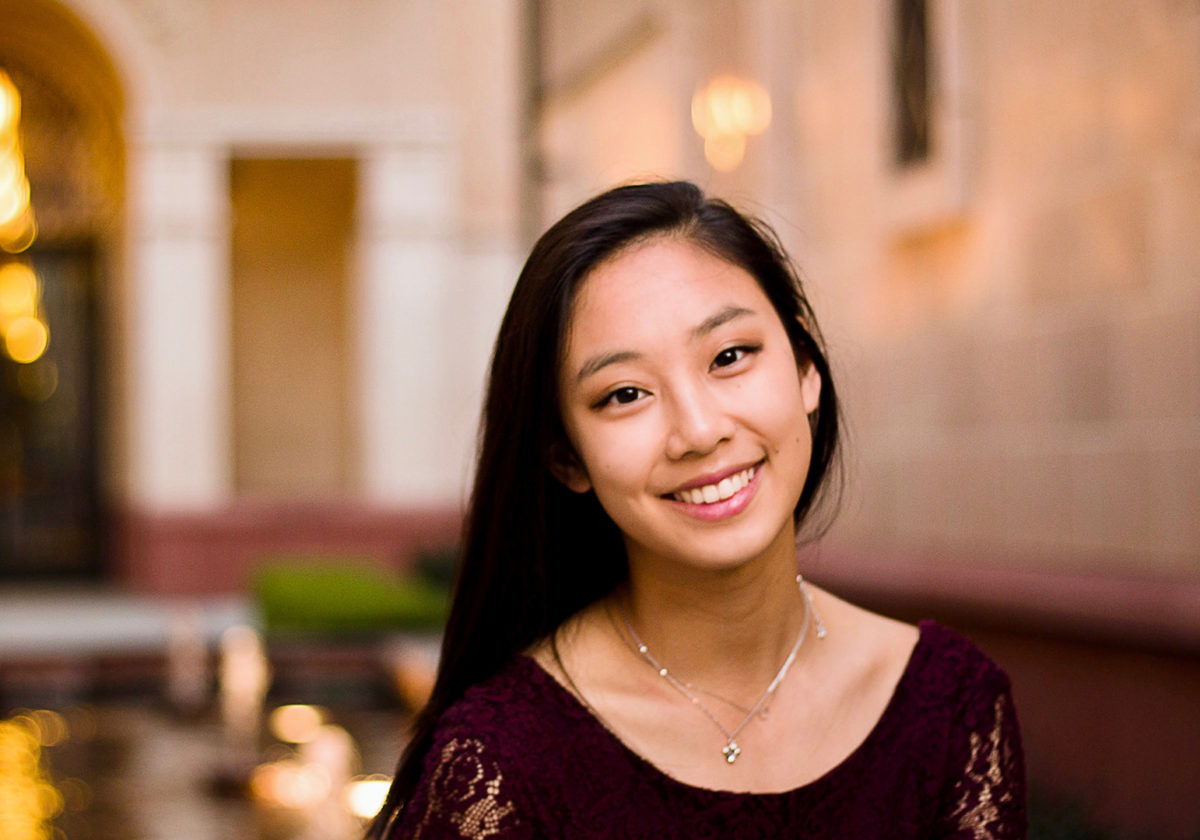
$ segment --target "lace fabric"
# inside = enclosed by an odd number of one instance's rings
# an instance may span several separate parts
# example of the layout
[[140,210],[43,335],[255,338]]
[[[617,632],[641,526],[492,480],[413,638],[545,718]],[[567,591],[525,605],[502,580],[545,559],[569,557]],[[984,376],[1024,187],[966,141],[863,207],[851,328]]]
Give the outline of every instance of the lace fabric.
[[442,836],[452,829],[451,836],[478,840],[498,836],[512,836],[509,830],[517,823],[513,801],[505,797],[504,771],[488,753],[480,740],[452,738],[439,750],[437,762],[429,778],[427,796],[423,815],[413,837]]
[[418,787],[389,837],[425,840],[642,837],[649,838],[972,838],[976,840],[1018,840],[1025,837],[1024,774],[1019,731],[1007,676],[969,641],[936,623],[923,622],[919,641],[887,708],[867,739],[838,766],[810,784],[783,793],[757,794],[700,789],[675,780],[629,750],[533,660],[521,656],[491,680],[472,688],[441,720]]
[[968,741],[969,751],[964,763],[962,774],[955,786],[952,798],[954,805],[948,818],[954,830],[944,836],[977,840],[1002,840],[1024,836],[1023,798],[1017,794],[1024,789],[1023,766],[1020,760],[1020,746],[1011,699],[1007,693],[996,697],[993,706],[990,726],[981,731],[970,731]]

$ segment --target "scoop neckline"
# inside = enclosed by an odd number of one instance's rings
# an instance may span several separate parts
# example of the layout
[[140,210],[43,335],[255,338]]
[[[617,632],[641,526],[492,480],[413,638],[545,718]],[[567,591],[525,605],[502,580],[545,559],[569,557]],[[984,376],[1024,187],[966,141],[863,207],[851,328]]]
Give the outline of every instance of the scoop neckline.
[[908,656],[905,666],[881,714],[862,741],[842,759],[815,779],[791,789],[766,792],[742,791],[705,787],[691,784],[674,777],[634,750],[605,725],[603,721],[579,698],[572,693],[531,656],[524,654],[520,655],[533,669],[539,681],[547,685],[564,709],[585,720],[603,735],[610,744],[642,773],[653,777],[661,783],[689,794],[718,798],[789,798],[829,785],[861,759],[873,742],[880,738],[888,721],[898,713],[898,709],[908,693],[908,684],[912,682],[929,654],[930,646],[929,636],[940,627],[935,621],[923,620],[918,623],[918,638]]

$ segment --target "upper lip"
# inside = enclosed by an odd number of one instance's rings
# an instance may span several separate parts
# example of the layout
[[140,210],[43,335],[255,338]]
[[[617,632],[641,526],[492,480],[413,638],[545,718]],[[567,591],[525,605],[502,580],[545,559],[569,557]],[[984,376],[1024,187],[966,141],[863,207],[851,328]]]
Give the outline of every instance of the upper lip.
[[686,490],[717,484],[722,480],[750,468],[756,467],[762,463],[762,459],[705,474],[677,487],[665,495],[669,495]]

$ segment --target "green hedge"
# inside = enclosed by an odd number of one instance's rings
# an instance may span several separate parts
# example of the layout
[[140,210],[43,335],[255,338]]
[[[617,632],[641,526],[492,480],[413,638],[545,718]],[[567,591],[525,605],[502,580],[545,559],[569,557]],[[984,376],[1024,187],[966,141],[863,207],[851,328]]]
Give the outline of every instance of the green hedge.
[[307,631],[325,633],[357,633],[399,630],[437,630],[445,623],[450,593],[444,584],[422,576],[402,577],[346,559],[315,560],[279,560],[265,563],[254,576],[253,589],[266,631]]

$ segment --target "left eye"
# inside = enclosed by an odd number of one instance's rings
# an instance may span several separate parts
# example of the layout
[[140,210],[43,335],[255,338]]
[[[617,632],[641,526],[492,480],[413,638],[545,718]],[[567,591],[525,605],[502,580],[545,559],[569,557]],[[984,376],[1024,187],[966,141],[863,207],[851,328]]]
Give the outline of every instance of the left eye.
[[727,367],[741,361],[745,356],[754,351],[755,348],[742,346],[726,348],[716,355],[713,361],[712,366],[716,368]]
[[625,386],[616,389],[603,397],[595,404],[595,408],[601,408],[611,405],[623,405],[632,403],[642,398],[646,393],[643,389],[632,386]]

